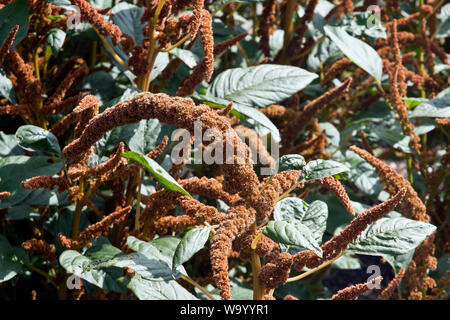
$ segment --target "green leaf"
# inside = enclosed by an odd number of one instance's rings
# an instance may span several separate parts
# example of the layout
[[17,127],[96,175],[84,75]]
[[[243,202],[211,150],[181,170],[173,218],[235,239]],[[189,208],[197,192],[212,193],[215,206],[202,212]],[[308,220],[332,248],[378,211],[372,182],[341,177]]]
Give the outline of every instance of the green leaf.
[[0,11],[0,43],[4,42],[8,36],[12,28],[19,24],[19,30],[18,30],[14,41],[12,47],[16,46],[17,44],[25,38],[28,32],[28,28],[29,24],[28,19],[28,13],[27,0],[15,0],[15,1],[2,8]]
[[229,69],[219,74],[208,88],[206,95],[220,98],[240,104],[256,108],[263,108],[267,106],[284,100],[290,97],[297,92],[303,89],[317,77],[317,75],[297,67],[279,65],[265,64],[264,65],[242,68]]
[[[138,239],[132,236],[128,236],[127,241],[128,247],[135,251],[139,252],[152,259],[162,260],[164,264],[168,266],[170,272],[174,274],[175,278],[178,278],[187,273],[182,265],[172,268],[173,257],[175,253],[176,247],[174,248],[175,243],[171,238],[170,240],[165,237],[164,236],[165,240],[146,242]],[[160,248],[164,245],[168,245],[164,249]],[[172,237],[178,240],[178,244],[181,240],[174,237]]]
[[49,131],[43,129],[39,127],[32,125],[22,125],[16,132],[16,138],[19,145],[24,149],[28,151],[38,151],[52,153],[61,154],[60,146],[56,137]]
[[25,156],[9,156],[0,159],[0,190],[5,191],[9,191],[11,195],[2,200],[0,204],[0,208],[7,208],[20,203],[33,192],[33,190],[25,189],[21,186],[21,182],[33,177],[40,175],[53,175],[58,173],[62,166],[61,161],[45,156],[35,156],[31,157]]
[[13,206],[8,208],[8,212],[6,216],[7,221],[8,220],[18,220],[34,218],[39,218],[40,216],[41,215],[28,205],[19,205],[17,206]]
[[176,249],[173,259],[172,269],[175,269],[182,264],[187,261],[197,252],[204,247],[205,244],[209,237],[209,235],[212,227],[209,226],[205,227],[197,227],[190,230],[186,233]]
[[114,79],[111,74],[107,72],[102,70],[103,71],[99,71],[93,72],[88,75],[84,77],[82,83],[80,84],[80,88],[85,89],[89,89],[89,91],[99,99],[99,104],[102,105],[107,101],[108,101],[114,97],[114,92],[116,87]]
[[118,280],[125,285],[129,289],[141,300],[199,300],[184,288],[175,281],[151,281],[143,278],[138,275],[136,275],[130,279],[124,278]]
[[294,219],[301,222],[303,217],[308,209],[308,204],[299,198],[292,197],[288,197],[279,201],[275,204],[273,212],[273,216],[275,221],[286,221]]
[[66,34],[65,32],[61,30],[56,28],[52,28],[47,32],[46,36],[46,40],[48,47],[49,45],[52,50],[52,54],[56,56],[58,52],[59,52],[63,45],[65,40]]
[[122,156],[126,158],[131,159],[143,165],[145,169],[157,179],[159,183],[167,189],[174,191],[179,192],[189,197],[192,197],[175,179],[156,162],[154,160],[147,157],[137,152],[130,151],[122,154]]
[[401,99],[406,102],[408,106],[409,109],[412,109],[424,102],[426,102],[430,100],[426,98],[408,97],[406,97]]
[[422,242],[432,233],[436,230],[436,227],[430,224],[401,217],[383,218],[370,225],[358,238],[354,243],[349,246],[348,250],[357,253],[366,254],[381,255],[385,254],[390,255],[398,255],[405,254],[416,248]]
[[187,66],[191,69],[192,69],[198,64],[200,60],[198,56],[196,55],[191,51],[185,49],[177,48],[176,48],[169,52],[169,53],[180,59]]
[[166,260],[157,255],[157,257],[151,256],[138,252],[125,255],[119,255],[107,261],[97,261],[92,264],[88,270],[101,269],[107,267],[117,267],[122,268],[127,267],[133,269],[137,274],[146,279],[151,280],[173,280],[174,276],[170,267]]
[[317,242],[313,237],[309,228],[308,228],[300,222],[296,220],[292,220],[288,221],[269,221],[269,223],[261,229],[261,232],[268,237],[277,242],[287,245],[293,245],[301,247],[312,250],[320,257],[322,257],[322,250]]
[[422,117],[445,118],[450,118],[450,96],[446,96],[434,99],[420,104],[416,107],[409,113],[409,118]]
[[316,200],[311,203],[307,209],[301,220],[301,223],[308,228],[311,232],[313,238],[319,243],[321,243],[323,234],[325,232],[326,228],[328,213],[328,207],[326,203],[320,200]]
[[356,258],[348,254],[345,254],[338,259],[334,262],[333,262],[332,266],[339,269],[350,270],[357,270],[362,268],[361,264],[358,258]]
[[4,157],[12,155],[22,155],[24,154],[23,149],[18,146],[17,141],[14,134],[6,134],[0,131],[0,157]]
[[95,269],[91,267],[96,262],[74,250],[66,250],[60,255],[59,260],[62,267],[69,273],[74,274],[82,279],[103,289],[124,293],[123,287],[115,280],[123,274],[123,270],[118,268],[111,268]]
[[340,163],[333,160],[326,160],[318,159],[309,162],[303,167],[303,171],[300,179],[305,181],[309,181],[335,175],[340,173],[350,171],[345,165]]
[[11,81],[6,75],[3,69],[0,68],[0,96],[8,99],[8,101],[15,105],[17,102],[15,95],[15,93],[12,82]]
[[349,35],[343,27],[339,27],[325,26],[324,29],[326,34],[339,48],[345,55],[357,65],[374,77],[377,82],[381,84],[382,72],[382,61],[377,52],[373,48],[363,41]]
[[160,253],[167,257],[172,261],[176,250],[178,246],[181,241],[181,239],[173,236],[164,236],[150,241],[151,246],[152,245],[159,250]]
[[85,253],[85,256],[92,260],[102,260],[111,259],[116,256],[122,254],[121,250],[111,245],[107,244],[103,244],[101,245],[93,246],[88,249]]
[[145,9],[129,3],[125,2],[118,2],[115,6],[111,8],[110,12],[113,14],[111,18],[112,22],[119,27],[122,32],[128,34],[133,38],[137,45],[142,45],[143,37],[143,30],[146,24],[142,24],[140,20]]
[[[273,215],[275,221],[290,221],[294,220],[299,222],[310,230],[313,239],[318,243],[322,243],[322,238],[326,228],[328,213],[328,208],[325,202],[318,200],[314,201],[310,205],[298,198],[290,197],[281,200],[275,205]],[[293,245],[288,249],[291,254],[304,250],[306,248],[294,245]]]
[[440,22],[436,36],[436,38],[446,38],[450,36],[450,4],[446,4],[446,5],[442,7],[438,15]]
[[279,172],[291,170],[301,170],[306,164],[304,157],[298,154],[290,154],[282,156],[279,160]]
[[22,265],[13,248],[8,241],[3,235],[0,235],[0,283],[7,281],[15,277],[18,273],[22,271]]

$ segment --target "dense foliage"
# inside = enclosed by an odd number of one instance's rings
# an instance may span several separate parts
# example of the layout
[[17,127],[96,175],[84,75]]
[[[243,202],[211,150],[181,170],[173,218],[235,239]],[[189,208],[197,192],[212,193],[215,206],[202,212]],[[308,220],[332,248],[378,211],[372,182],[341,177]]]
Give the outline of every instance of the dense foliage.
[[450,97],[450,64],[449,60],[450,4],[435,0],[396,1],[302,0],[130,0],[0,0],[0,299],[359,299],[448,299],[450,253],[448,220],[450,159],[449,139]]

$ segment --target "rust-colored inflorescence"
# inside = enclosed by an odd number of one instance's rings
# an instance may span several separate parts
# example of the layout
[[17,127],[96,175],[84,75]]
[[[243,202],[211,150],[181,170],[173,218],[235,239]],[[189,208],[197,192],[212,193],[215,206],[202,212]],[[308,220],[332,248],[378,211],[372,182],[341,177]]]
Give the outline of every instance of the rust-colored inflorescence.
[[98,30],[101,35],[106,36],[110,36],[112,40],[114,45],[118,45],[121,41],[122,33],[119,27],[113,24],[106,21],[101,14],[97,12],[98,11],[85,0],[71,0],[71,3],[79,8],[81,16],[82,21],[86,21],[91,23]]
[[80,233],[77,239],[69,239],[60,233],[58,236],[61,244],[69,249],[79,249],[85,246],[91,246],[90,240],[98,238],[101,234],[107,230],[112,224],[116,224],[124,220],[131,210],[131,206],[127,206],[129,207],[122,208],[108,215],[98,222],[89,226],[87,229]]
[[11,46],[13,43],[18,30],[19,30],[19,26],[17,25],[13,27],[9,33],[8,36],[1,45],[0,48],[0,65],[2,64],[4,59],[9,51]]
[[190,77],[186,78],[180,86],[177,93],[178,96],[186,96],[193,93],[195,87],[203,81],[203,80],[210,81],[212,75],[214,70],[214,42],[212,26],[212,19],[211,15],[208,10],[202,9],[202,17],[199,29],[201,36],[203,49],[204,53],[204,57],[202,60],[189,76]]
[[387,190],[391,195],[394,194],[403,188],[406,188],[406,195],[404,201],[404,203],[400,208],[401,213],[406,216],[410,216],[416,220],[427,222],[429,218],[426,212],[426,207],[408,181],[394,170],[387,165],[382,161],[378,159],[366,151],[354,146],[348,148],[356,153],[375,168],[383,184],[384,183]]
[[405,269],[401,268],[394,278],[394,279],[390,281],[388,285],[380,294],[377,299],[380,300],[387,300],[391,299],[394,294],[395,289],[397,288],[405,273]]
[[41,176],[37,176],[21,182],[22,187],[28,189],[37,189],[44,188],[52,190],[56,187],[58,187],[58,191],[61,192],[69,188],[69,184],[67,180],[63,177]]
[[331,300],[355,300],[361,295],[372,289],[371,288],[377,283],[381,282],[382,278],[381,276],[380,276],[366,283],[359,284],[348,287],[341,290],[331,297]]
[[381,218],[386,214],[394,209],[402,200],[405,196],[406,192],[406,188],[402,188],[397,194],[386,201],[378,205],[366,210],[361,213],[347,226],[337,235],[336,235],[322,245],[323,256],[321,259],[311,251],[302,251],[294,255],[294,263],[297,264],[296,268],[300,270],[305,266],[309,268],[315,268],[325,261],[330,260],[336,257],[347,248],[349,244],[356,240],[359,235],[371,224]]
[[311,181],[311,183],[316,183],[320,184],[324,187],[333,192],[336,196],[341,202],[349,213],[354,216],[355,214],[354,209],[349,198],[347,193],[343,185],[338,180],[333,177],[329,176],[331,177],[327,177]]

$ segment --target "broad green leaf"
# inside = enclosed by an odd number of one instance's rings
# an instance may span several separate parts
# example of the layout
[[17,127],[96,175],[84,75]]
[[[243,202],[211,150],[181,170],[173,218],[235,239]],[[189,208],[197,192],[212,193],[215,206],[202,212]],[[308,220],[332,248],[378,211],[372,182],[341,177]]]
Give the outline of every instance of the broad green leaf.
[[[318,243],[322,243],[322,238],[326,228],[328,213],[328,208],[326,203],[319,200],[313,201],[310,205],[298,198],[291,197],[280,200],[274,207],[274,221],[290,221],[295,220],[299,222],[310,230],[312,238]],[[288,252],[292,254],[303,250],[306,248],[294,245],[292,245],[288,248]]]
[[328,207],[326,203],[320,200],[316,200],[311,203],[308,207],[306,211],[301,220],[301,223],[308,228],[311,232],[312,236],[318,243],[322,243],[322,236],[326,229],[327,220],[328,216]]
[[308,228],[300,222],[296,220],[292,220],[288,221],[269,221],[269,223],[261,229],[261,232],[268,237],[277,242],[287,245],[293,245],[301,247],[312,250],[320,257],[322,257],[322,250],[317,242],[313,237],[309,228]]
[[327,35],[339,48],[345,55],[357,65],[374,77],[377,82],[381,84],[382,72],[382,61],[377,52],[373,48],[363,41],[349,35],[343,27],[339,27],[325,26],[324,29]]
[[99,100],[99,104],[102,105],[114,97],[115,87],[116,89],[115,81],[111,74],[105,71],[101,70],[101,71],[92,72],[84,78],[80,86],[83,89],[89,89],[92,95],[95,95]]
[[410,97],[406,97],[401,99],[406,102],[408,106],[409,109],[413,109],[414,108],[422,103],[429,101],[429,99],[425,98]]
[[143,38],[143,34],[142,32],[145,26],[146,25],[141,23],[141,17],[145,10],[145,9],[129,3],[125,2],[118,2],[115,6],[111,8],[110,12],[113,14],[111,18],[112,22],[119,27],[122,32],[127,34],[131,36],[137,45],[142,45]]
[[361,264],[358,258],[356,258],[349,254],[345,254],[334,262],[333,261],[332,267],[339,268],[337,269],[352,270],[357,270],[362,268]]
[[146,242],[139,239],[133,236],[129,236],[127,239],[127,244],[129,248],[137,252],[143,253],[144,254],[148,256],[160,257],[161,256],[161,252],[154,246],[149,242]]
[[224,99],[235,103],[257,108],[263,108],[267,106],[284,100],[290,97],[297,92],[303,89],[315,79],[317,75],[297,67],[279,65],[265,64],[264,65],[242,68],[229,69],[219,74],[207,89],[207,95]]
[[346,165],[349,169],[349,181],[353,182],[358,188],[365,193],[370,195],[379,193],[382,188],[379,177],[374,168],[355,153],[348,149],[345,153],[345,158],[342,160]]
[[436,36],[436,38],[446,38],[450,36],[450,4],[445,4],[441,9],[437,16],[439,17],[440,22]]
[[304,157],[298,154],[290,154],[282,156],[279,160],[279,172],[283,171],[292,170],[299,170],[303,168],[306,164]]
[[25,156],[9,156],[0,159],[0,190],[5,191],[9,191],[11,195],[2,200],[0,204],[0,208],[7,208],[19,203],[23,202],[25,198],[31,194],[33,190],[25,189],[21,186],[21,182],[38,175],[53,175],[58,173],[62,166],[62,164],[60,160],[44,156],[35,156],[31,157]]
[[175,179],[156,162],[154,160],[147,157],[137,152],[130,151],[122,154],[122,156],[126,158],[131,159],[143,165],[145,169],[157,179],[161,184],[163,186],[167,189],[174,191],[179,192],[189,197],[192,197]]
[[340,173],[350,171],[345,165],[340,163],[333,160],[328,160],[316,159],[318,160],[313,160],[309,162],[303,167],[303,171],[300,179],[305,181],[309,181],[335,175]]
[[151,256],[138,252],[125,255],[119,255],[106,261],[96,261],[92,263],[88,270],[96,270],[108,267],[118,267],[122,268],[127,267],[133,269],[137,274],[146,279],[151,280],[172,280],[175,278],[169,264],[165,259],[161,259],[161,256]]
[[0,11],[0,43],[3,43],[8,36],[13,27],[19,24],[19,30],[18,30],[14,41],[12,47],[16,45],[25,38],[28,32],[28,28],[29,24],[28,20],[28,13],[27,0],[16,0],[4,7]]
[[3,69],[0,68],[0,97],[4,97],[8,99],[9,102],[15,105],[17,102],[13,85],[11,81],[6,75]]
[[409,114],[409,118],[422,117],[445,118],[450,118],[450,96],[446,96],[434,99],[420,104],[412,110]]
[[119,268],[112,268],[94,269],[92,266],[94,265],[94,261],[74,250],[66,250],[60,255],[59,260],[62,267],[69,273],[74,274],[82,279],[103,289],[122,293],[125,289],[115,280],[123,274],[123,270]]
[[185,49],[177,48],[176,48],[169,52],[169,53],[178,58],[191,69],[193,69],[199,62],[200,58],[191,51]]
[[63,46],[66,35],[66,33],[65,32],[61,30],[56,28],[52,28],[47,32],[46,37],[47,45],[49,45],[52,50],[53,55],[57,55],[57,54]]
[[41,215],[28,205],[17,205],[19,206],[15,206],[8,208],[8,212],[5,218],[8,220],[18,220],[34,218],[39,218],[40,216]]
[[199,300],[184,288],[175,281],[151,281],[143,278],[138,275],[136,275],[130,279],[124,278],[118,280],[125,285],[129,289],[141,300]]
[[416,248],[422,242],[432,233],[436,230],[436,227],[430,224],[401,217],[383,218],[370,225],[347,249],[355,253],[381,255],[385,254],[390,255],[398,255],[405,254]]
[[187,261],[197,252],[204,247],[205,244],[209,237],[209,235],[212,227],[209,226],[205,227],[197,227],[190,230],[186,233],[176,249],[173,259],[172,269],[175,269],[182,264]]
[[84,255],[90,259],[93,260],[104,260],[111,259],[116,256],[122,254],[121,250],[111,245],[107,244],[103,244],[101,245],[93,246],[88,249],[85,253]]
[[[135,251],[143,254],[151,259],[156,259],[162,261],[173,273],[176,279],[177,278],[187,273],[182,265],[172,268],[172,264],[176,248],[177,247],[173,248],[175,243],[173,240],[165,239],[164,241],[148,242],[140,240],[132,236],[128,236],[127,241],[128,247]],[[164,245],[168,246],[164,248],[160,248]],[[178,240],[178,244],[180,241],[180,239],[173,237]]]
[[[361,12],[355,12],[347,14],[336,22],[338,27],[345,27],[345,30],[353,35],[358,36],[366,35],[375,38],[380,38],[387,39],[386,30],[382,25],[381,22],[374,18],[373,11],[368,10]],[[368,27],[368,21],[372,22],[372,26]]]
[[43,129],[39,127],[32,125],[22,125],[16,132],[16,138],[19,145],[24,149],[28,151],[37,151],[51,153],[61,154],[60,146],[56,137],[49,131]]
[[0,131],[0,158],[13,155],[22,155],[24,154],[23,149],[18,146],[17,141],[14,134],[6,134]]
[[160,251],[160,253],[167,257],[172,261],[174,255],[179,243],[180,243],[181,239],[173,236],[164,236],[150,241],[151,246],[152,245]]
[[7,281],[15,277],[18,273],[22,271],[22,265],[19,259],[15,253],[14,249],[3,235],[0,235],[0,283]]
[[377,136],[380,140],[385,142],[389,144],[395,148],[403,152],[408,153],[412,153],[413,151],[409,145],[410,137],[403,134],[401,127],[397,125],[390,129],[380,127],[380,126],[373,125],[371,128],[371,133]]
[[[408,252],[403,254],[393,255],[387,254],[383,254],[379,255],[382,256],[392,267],[396,273],[402,268],[403,268],[407,269],[414,255],[415,249],[413,249]],[[367,255],[371,255],[370,252],[369,254],[365,254]]]
[[153,66],[151,75],[150,80],[152,81],[158,77],[170,62],[169,55],[167,52],[159,52],[157,56]]
[[308,208],[308,204],[299,198],[292,197],[288,197],[279,201],[275,204],[273,212],[273,216],[275,221],[282,221],[282,220],[286,221],[294,219],[297,220],[302,221],[303,218]]

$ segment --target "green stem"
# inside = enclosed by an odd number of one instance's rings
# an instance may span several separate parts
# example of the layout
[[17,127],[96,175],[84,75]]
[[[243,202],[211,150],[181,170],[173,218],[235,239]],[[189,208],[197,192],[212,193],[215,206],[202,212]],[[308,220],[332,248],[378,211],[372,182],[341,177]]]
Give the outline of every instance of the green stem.
[[411,157],[408,153],[406,156],[407,166],[408,175],[408,179],[411,185],[413,185],[413,179],[412,166],[412,162]]
[[297,1],[295,0],[288,0],[285,12],[283,24],[284,34],[284,38],[282,51],[281,56],[281,62],[284,63],[285,61],[286,56],[288,48],[290,37],[293,27],[293,18],[296,6],[297,6]]
[[154,16],[149,23],[149,33],[150,47],[147,58],[148,66],[148,70],[143,79],[141,85],[141,91],[148,91],[150,86],[151,76],[152,71],[154,63],[158,54],[157,42],[155,38],[155,31],[158,18],[165,2],[165,0],[160,0]]
[[[261,270],[261,263],[259,255],[254,251],[256,250],[252,250],[251,253],[251,265],[253,276],[253,300],[263,300],[264,296],[264,287],[260,282],[258,276]],[[253,230],[256,230],[256,223],[254,223],[253,228]]]
[[[84,205],[84,196],[85,198],[84,194],[83,197],[77,201],[73,219],[72,229],[71,238],[74,240],[76,240],[78,236],[79,232],[79,228],[81,217],[82,209]],[[79,192],[83,193],[84,191],[84,179],[80,177],[79,188],[80,188]]]

